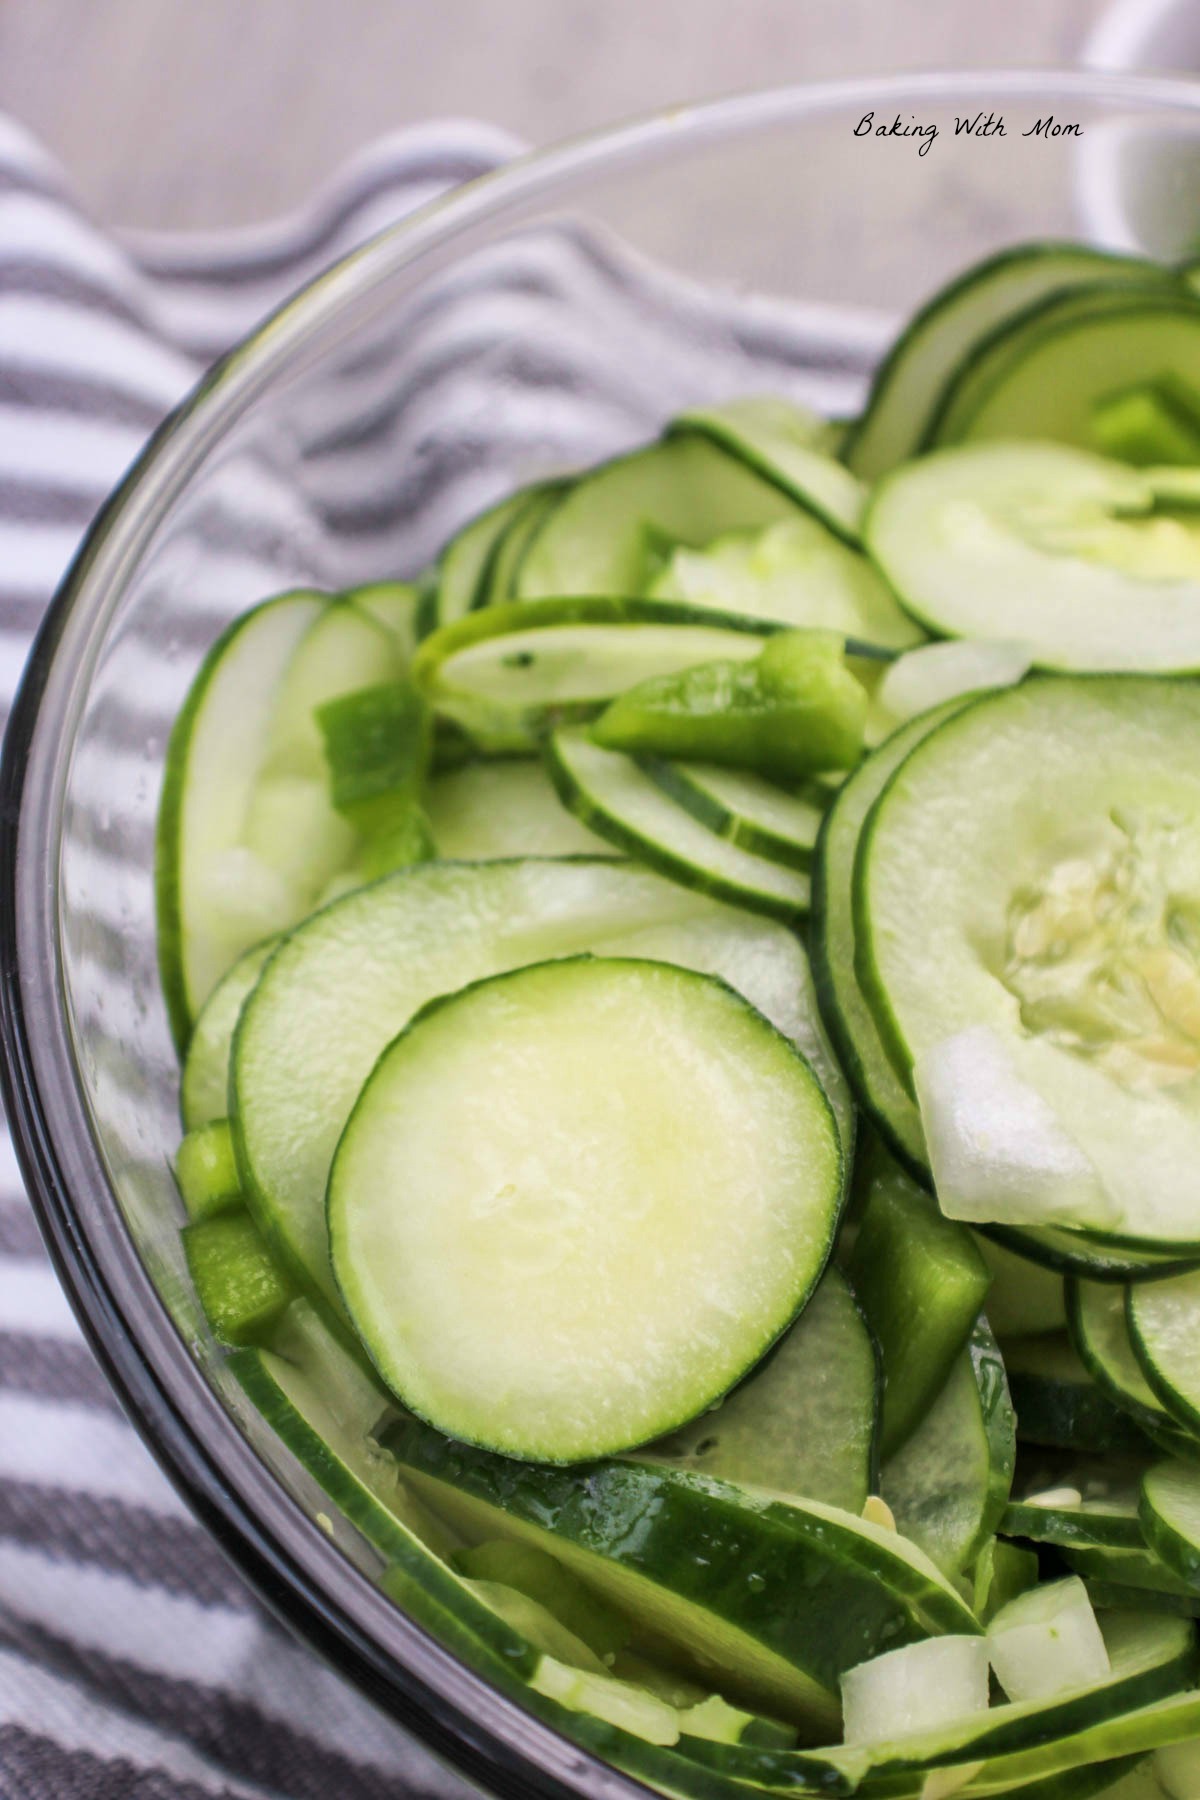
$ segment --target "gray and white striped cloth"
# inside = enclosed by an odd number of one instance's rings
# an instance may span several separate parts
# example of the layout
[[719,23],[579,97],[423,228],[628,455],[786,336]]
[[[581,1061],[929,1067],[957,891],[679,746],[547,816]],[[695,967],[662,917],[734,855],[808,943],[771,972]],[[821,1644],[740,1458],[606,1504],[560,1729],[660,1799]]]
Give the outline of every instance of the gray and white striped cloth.
[[[0,1127],[0,1797],[10,1800],[200,1800],[200,1796],[287,1796],[293,1800],[466,1793],[463,1784],[278,1629],[198,1527],[125,1422],[81,1339],[44,1254],[7,1138]],[[496,166],[518,148],[504,134],[480,125],[447,122],[397,134],[357,160],[302,213],[266,228],[185,238],[103,233],[84,215],[52,161],[16,127],[0,119],[0,723],[7,714],[33,632],[90,519],[153,427],[211,360],[318,269],[438,192]],[[768,330],[750,306],[738,342],[749,385],[809,384],[835,406],[852,401],[879,346],[881,321],[849,321],[840,340],[820,318],[798,316]],[[492,496],[445,467],[432,490],[372,514],[357,466],[348,489],[343,458],[363,454],[351,439],[329,457],[324,528],[354,541],[363,576],[400,573],[397,526],[422,517],[412,548]],[[642,371],[604,395],[606,429],[618,441],[647,428],[691,378],[672,344],[668,309],[635,304],[626,272],[598,269],[587,267],[590,298],[657,370],[658,391],[648,395]],[[581,383],[572,381],[569,333],[549,359],[546,323],[573,277],[563,264],[553,284],[507,281],[522,305],[500,311],[507,395],[521,364],[531,410],[567,417]],[[444,334],[429,350],[430,383],[468,359]]]

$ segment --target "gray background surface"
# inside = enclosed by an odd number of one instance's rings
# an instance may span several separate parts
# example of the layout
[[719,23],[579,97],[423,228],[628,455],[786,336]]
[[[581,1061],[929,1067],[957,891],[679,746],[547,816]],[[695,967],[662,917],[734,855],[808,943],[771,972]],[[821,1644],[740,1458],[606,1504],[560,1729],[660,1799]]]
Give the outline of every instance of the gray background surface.
[[35,130],[65,163],[84,200],[104,222],[160,228],[211,227],[250,222],[298,203],[345,156],[387,130],[439,115],[481,116],[541,143],[672,102],[778,82],[928,67],[1067,64],[1074,60],[1106,0],[374,0],[0,0],[0,105]]

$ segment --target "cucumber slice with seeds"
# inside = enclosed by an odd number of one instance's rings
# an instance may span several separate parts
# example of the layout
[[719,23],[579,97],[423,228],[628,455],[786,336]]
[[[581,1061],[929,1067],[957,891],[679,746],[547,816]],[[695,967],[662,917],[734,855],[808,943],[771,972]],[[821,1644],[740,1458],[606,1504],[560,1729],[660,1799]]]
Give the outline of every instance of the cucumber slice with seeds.
[[349,895],[317,914],[279,946],[244,1008],[235,1039],[232,1072],[233,1128],[249,1205],[275,1248],[302,1277],[333,1298],[324,1215],[325,1191],[332,1155],[355,1098],[384,1047],[423,1004],[441,994],[531,961],[586,952],[654,958],[721,976],[802,1048],[831,1094],[847,1147],[854,1126],[843,1083],[820,1028],[803,948],[785,928],[729,910],[644,871],[613,860],[522,860],[511,862],[419,865]]
[[723,841],[672,800],[632,757],[596,746],[583,727],[555,731],[547,747],[547,768],[563,803],[584,825],[668,878],[720,899],[789,923],[806,916],[810,897],[809,876]]
[[759,775],[718,765],[648,757],[638,759],[642,768],[665,794],[711,831],[747,851],[803,871],[810,867],[819,830],[829,803],[830,793],[814,782],[794,793]]
[[880,1379],[876,1350],[850,1286],[836,1268],[829,1268],[796,1323],[760,1366],[717,1407],[640,1452],[675,1466],[746,1486],[820,1501],[860,1514],[873,1487]]
[[543,522],[526,551],[517,573],[516,592],[522,598],[574,595],[635,594],[642,591],[651,568],[651,545],[654,538],[699,546],[732,530],[761,528],[796,515],[796,502],[699,434],[675,437],[606,464],[579,479]]
[[1140,259],[1113,257],[1082,245],[1034,244],[1014,247],[971,267],[963,276],[943,287],[912,318],[877,371],[863,416],[850,426],[842,454],[850,469],[869,482],[921,449],[943,395],[959,369],[969,367],[979,346],[996,330],[1051,295],[1073,288],[1158,278],[1160,271]]
[[1061,445],[1003,441],[943,450],[896,470],[874,493],[864,530],[872,554],[908,610],[933,634],[958,638],[1002,637],[1020,642],[1037,667],[1054,670],[1185,673],[1200,668],[1200,540],[1187,520],[1162,513],[1157,475]]
[[899,1531],[917,1544],[949,1575],[968,1569],[998,1527],[1009,1498],[1015,1458],[1015,1423],[1003,1358],[985,1320],[980,1319],[940,1393],[902,1447],[883,1464],[879,1490],[893,1511]]
[[[828,1257],[842,1202],[842,1167],[838,1127],[817,1078],[790,1042],[722,982],[658,962],[588,957],[547,962],[489,978],[421,1011],[379,1059],[346,1124],[329,1174],[328,1217],[331,1256],[341,1295],[377,1369],[410,1409],[456,1438],[524,1459],[562,1463],[625,1450],[676,1427],[719,1399],[763,1354],[803,1307]],[[598,1061],[605,1069],[603,1104],[591,1077]]]

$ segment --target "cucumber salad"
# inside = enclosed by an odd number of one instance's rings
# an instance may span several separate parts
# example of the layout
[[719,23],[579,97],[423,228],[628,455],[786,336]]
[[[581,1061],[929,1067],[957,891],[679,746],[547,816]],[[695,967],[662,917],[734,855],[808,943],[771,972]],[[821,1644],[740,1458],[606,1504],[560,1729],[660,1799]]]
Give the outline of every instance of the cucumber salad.
[[676,417],[658,441],[600,466],[528,484],[468,523],[417,580],[267,598],[229,626],[199,670],[170,740],[157,846],[159,967],[181,1061],[183,1248],[198,1302],[243,1394],[322,1491],[399,1606],[480,1675],[586,1749],[661,1793],[696,1800],[807,1793],[898,1800],[1013,1794],[1032,1800],[1196,1800],[1200,1793],[1200,318],[1200,284],[1183,271],[1064,245],[1028,245],[969,270],[909,321],[854,421],[818,419],[781,396],[750,396]]

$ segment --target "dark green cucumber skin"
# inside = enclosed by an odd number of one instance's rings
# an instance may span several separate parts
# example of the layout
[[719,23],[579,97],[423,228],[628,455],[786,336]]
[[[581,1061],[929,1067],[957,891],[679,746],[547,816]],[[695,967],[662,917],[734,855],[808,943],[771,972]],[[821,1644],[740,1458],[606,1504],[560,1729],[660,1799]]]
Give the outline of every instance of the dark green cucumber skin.
[[[938,1630],[970,1631],[971,1614],[909,1564],[889,1559],[887,1581],[874,1572],[885,1556],[818,1516],[776,1503],[749,1510],[739,1490],[707,1477],[672,1472],[630,1460],[561,1467],[525,1465],[453,1442],[416,1421],[398,1420],[389,1426],[383,1442],[402,1466],[618,1565],[746,1632],[836,1694],[845,1667]],[[812,1633],[813,1617],[836,1621],[836,1629]],[[924,1625],[913,1614],[921,1602],[928,1611]]]
[[1098,1611],[1156,1612],[1184,1618],[1200,1619],[1200,1594],[1191,1595],[1105,1581],[1093,1578],[1085,1578],[1085,1586],[1094,1608]]
[[719,419],[701,410],[683,415],[668,426],[667,437],[700,436],[707,439],[766,483],[775,488],[798,507],[816,519],[835,537],[852,549],[862,550],[862,541],[859,533],[784,476],[770,459],[759,451],[736,426],[722,424]]
[[512,599],[521,561],[533,538],[552,510],[564,501],[572,484],[568,481],[554,481],[525,488],[526,504],[516,510],[489,550],[472,601],[472,610]]
[[[868,399],[859,418],[850,424],[841,448],[842,459],[855,473],[857,449],[871,421],[887,396],[894,369],[905,359],[914,334],[924,330],[965,293],[984,279],[1022,262],[1064,255],[1078,261],[1081,247],[1070,243],[1061,244],[1037,242],[1013,247],[975,265],[943,287],[911,317],[904,331],[898,336],[875,373]],[[1090,280],[1085,276],[1050,290],[1047,297],[1059,297],[1065,292],[1102,284],[1114,266],[1142,265],[1140,260],[1094,250],[1095,274]],[[942,372],[940,394],[945,396],[963,362],[971,363],[984,341],[1029,308],[1028,304],[973,341],[960,361]],[[935,407],[905,454],[916,454],[927,442],[939,409]],[[1153,265],[1145,264],[1149,275]]]
[[[1096,1546],[1079,1546],[1062,1550],[1063,1560],[1077,1574],[1104,1587],[1124,1591],[1179,1597],[1200,1601],[1200,1587],[1186,1582],[1161,1561],[1151,1545],[1126,1560],[1125,1554]],[[1152,1609],[1151,1601],[1147,1601],[1147,1610]]]
[[1168,1453],[1186,1457],[1200,1455],[1200,1445],[1193,1446],[1193,1440],[1169,1418],[1155,1412],[1135,1397],[1123,1392],[1103,1362],[1098,1358],[1086,1332],[1082,1318],[1082,1291],[1078,1281],[1067,1279],[1065,1291],[1069,1333],[1077,1352],[1100,1389],[1128,1416],[1155,1445]]
[[641,835],[593,803],[587,791],[577,786],[574,777],[564,763],[552,735],[545,747],[544,758],[547,774],[563,806],[584,825],[632,859],[694,891],[796,927],[807,918],[807,909],[774,896],[755,893],[700,867]]
[[811,869],[815,849],[784,837],[731,811],[714,797],[697,788],[683,778],[671,759],[655,756],[639,756],[637,761],[660,789],[716,835],[749,852],[803,872]]
[[[1131,1417],[1094,1384],[1083,1369],[1079,1380],[1015,1364],[1015,1351],[1006,1351],[1008,1381],[1018,1421],[1018,1434],[1023,1442],[1042,1447],[1093,1454],[1144,1455],[1150,1452],[1150,1441]],[[1029,1358],[1036,1358],[1036,1340],[1030,1340]]]
[[[1191,1586],[1200,1586],[1200,1543],[1178,1531],[1164,1520],[1153,1505],[1152,1496],[1153,1468],[1144,1481],[1139,1507],[1139,1518],[1146,1543],[1157,1557],[1184,1583]],[[1147,1483],[1151,1484],[1151,1491],[1147,1491]]]
[[998,1244],[1063,1276],[1122,1284],[1168,1278],[1176,1274],[1189,1272],[1199,1266],[1194,1256],[1175,1257],[1168,1254],[1160,1258],[1133,1252],[1123,1255],[1107,1243],[1081,1231],[1069,1231],[1065,1228],[1026,1228],[984,1224],[976,1228]]

